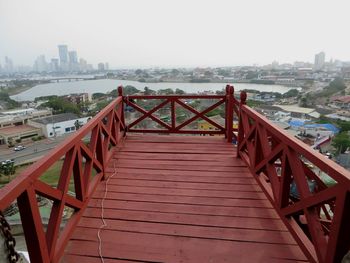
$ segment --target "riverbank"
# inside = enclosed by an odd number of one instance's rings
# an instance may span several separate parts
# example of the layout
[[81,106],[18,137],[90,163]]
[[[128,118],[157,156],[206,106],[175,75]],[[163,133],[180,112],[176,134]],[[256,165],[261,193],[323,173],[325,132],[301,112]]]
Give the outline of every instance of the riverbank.
[[42,84],[46,84],[51,82],[47,80],[33,80],[21,79],[19,80],[12,80],[1,82],[0,83],[0,91],[6,93],[10,96],[14,96],[16,95],[24,92],[31,89],[36,86]]
[[[91,94],[96,93],[107,93],[115,89],[120,85],[127,86],[132,86],[139,90],[144,90],[145,87],[157,91],[163,89],[173,89],[171,90],[182,89],[187,93],[191,93],[214,92],[224,90],[227,82],[221,83],[179,83],[169,82],[147,83],[142,82],[118,79],[103,79],[99,80],[79,81],[41,84],[23,92],[10,97],[17,101],[33,101],[36,97],[45,96],[56,95],[60,96],[67,95],[74,93],[87,93]],[[277,92],[283,94],[292,88],[279,85],[251,84],[252,83],[233,83],[236,92],[237,91],[249,89],[254,89],[263,92]]]

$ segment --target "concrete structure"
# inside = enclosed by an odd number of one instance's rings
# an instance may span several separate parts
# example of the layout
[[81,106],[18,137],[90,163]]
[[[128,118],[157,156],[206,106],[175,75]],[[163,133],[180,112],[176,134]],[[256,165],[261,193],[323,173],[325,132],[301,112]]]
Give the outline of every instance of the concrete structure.
[[87,61],[85,59],[81,58],[79,60],[79,70],[82,71],[87,71]]
[[17,125],[19,126],[15,126],[3,128],[0,129],[0,144],[10,144],[12,141],[13,145],[19,138],[21,140],[30,139],[33,137],[42,135],[42,132],[40,128],[35,127],[28,125]]
[[51,61],[50,66],[50,70],[54,72],[60,71],[59,70],[59,60],[56,58],[52,58]]
[[32,108],[27,108],[29,109],[23,109],[8,111],[0,112],[0,128],[15,126],[26,124],[28,123],[28,120],[32,119],[45,117],[53,115],[51,110],[36,110]]
[[292,118],[311,119],[316,119],[320,117],[320,115],[315,109],[311,108],[307,108],[291,105],[274,105],[272,106],[280,108],[282,111],[286,112],[289,112]]
[[6,56],[5,57],[4,72],[7,73],[12,73],[14,71],[14,67],[13,62],[11,59]]
[[60,65],[60,69],[63,71],[67,71],[68,69],[68,49],[67,45],[59,45],[58,47],[59,51]]
[[75,51],[69,51],[69,68],[71,71],[75,71],[79,70],[79,66],[77,52]]
[[323,52],[321,52],[315,55],[314,70],[320,70],[324,68],[325,64],[325,53]]
[[98,66],[98,70],[100,71],[104,71],[105,70],[105,66],[104,63],[99,63]]
[[38,56],[34,64],[34,70],[38,72],[44,72],[48,70],[48,65],[45,58],[45,55],[42,55]]
[[340,96],[332,97],[331,100],[331,104],[328,106],[332,106],[336,108],[342,109],[346,109],[350,110],[350,95],[346,95],[348,96]]
[[80,93],[76,94],[70,94],[62,97],[65,99],[71,102],[71,103],[78,104],[89,102],[91,99],[88,93]]
[[47,117],[28,121],[30,125],[41,129],[44,136],[48,138],[53,137],[59,136],[76,131],[78,123],[80,127],[87,123],[87,121],[92,117],[87,117],[79,118],[76,114],[70,113],[62,113],[64,114],[52,115],[51,117]]

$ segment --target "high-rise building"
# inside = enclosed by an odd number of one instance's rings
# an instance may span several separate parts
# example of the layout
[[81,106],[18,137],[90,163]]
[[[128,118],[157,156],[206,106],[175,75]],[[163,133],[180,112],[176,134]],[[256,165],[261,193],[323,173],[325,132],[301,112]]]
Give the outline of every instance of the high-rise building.
[[69,69],[72,71],[77,71],[79,69],[78,60],[77,52],[75,51],[69,51]]
[[67,45],[59,45],[58,48],[59,52],[60,64],[60,69],[63,71],[68,71],[68,49]]
[[320,70],[324,68],[325,64],[325,53],[323,52],[321,52],[315,55],[314,70]]
[[99,63],[98,66],[98,70],[100,71],[104,71],[105,70],[105,66],[104,63]]
[[48,67],[45,57],[45,55],[41,55],[39,56],[38,56],[35,62],[34,66],[34,70],[38,72],[43,72],[48,71]]
[[77,52],[75,51],[69,51],[69,62],[72,63],[78,63],[78,61]]
[[93,65],[91,64],[87,64],[87,71],[93,71],[94,69]]
[[9,58],[6,56],[5,57],[4,72],[8,73],[12,73],[14,68],[13,63],[13,61]]
[[50,70],[53,72],[58,72],[59,70],[59,59],[55,58],[52,58],[51,61],[50,66]]
[[109,70],[109,63],[107,61],[105,64],[105,70]]
[[80,71],[87,71],[87,61],[85,59],[81,58],[79,60],[79,67]]

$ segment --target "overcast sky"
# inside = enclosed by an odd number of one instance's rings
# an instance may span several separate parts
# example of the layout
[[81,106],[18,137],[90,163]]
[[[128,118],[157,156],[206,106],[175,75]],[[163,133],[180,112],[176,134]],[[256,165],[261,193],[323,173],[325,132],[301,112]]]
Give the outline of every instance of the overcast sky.
[[32,65],[35,58],[41,54],[45,54],[47,60],[58,56],[57,44],[67,44],[69,49],[78,51],[78,56],[87,59],[89,63],[108,62],[112,68],[166,66],[232,66],[236,65],[267,64],[275,60],[281,62],[308,61],[313,62],[315,53],[326,51],[326,61],[331,58],[350,61],[350,0],[332,0],[328,1],[318,0],[227,0],[199,1],[191,0],[95,0],[0,0],[0,62],[3,66],[5,56],[12,58],[15,64],[25,64]]

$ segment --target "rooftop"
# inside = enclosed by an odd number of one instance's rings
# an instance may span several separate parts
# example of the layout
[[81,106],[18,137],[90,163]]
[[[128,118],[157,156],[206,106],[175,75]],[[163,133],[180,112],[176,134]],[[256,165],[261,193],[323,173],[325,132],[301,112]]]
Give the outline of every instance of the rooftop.
[[3,128],[0,129],[0,135],[8,136],[9,135],[16,133],[23,133],[37,130],[40,129],[29,125],[17,125],[19,126],[14,126]]
[[295,105],[274,105],[272,106],[277,107],[283,110],[283,111],[299,113],[305,114],[309,114],[315,111],[315,109],[311,108],[300,107]]
[[27,108],[25,109],[19,109],[7,111],[4,111],[0,112],[1,115],[10,115],[25,114],[29,114],[33,112],[33,111],[37,111],[33,108]]
[[54,115],[47,117],[41,118],[33,120],[31,121],[36,122],[42,124],[44,124],[57,123],[71,120],[75,120],[79,118],[78,115],[71,113],[63,113],[61,114]]
[[332,97],[331,99],[332,101],[336,101],[344,103],[350,103],[350,95],[346,96],[340,96]]

